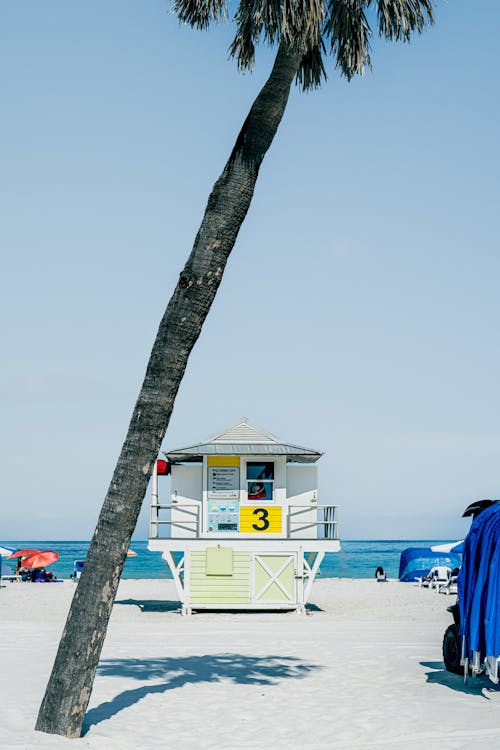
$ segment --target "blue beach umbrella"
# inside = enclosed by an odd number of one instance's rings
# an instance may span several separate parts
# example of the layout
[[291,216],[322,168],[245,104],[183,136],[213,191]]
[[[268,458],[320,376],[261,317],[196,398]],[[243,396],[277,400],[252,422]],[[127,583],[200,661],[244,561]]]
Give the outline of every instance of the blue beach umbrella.
[[482,512],[473,522],[464,544],[463,562],[458,578],[458,590],[461,621],[460,634],[464,636],[465,644],[464,656],[471,660],[474,652],[478,653],[481,663],[486,656],[497,658],[500,654],[500,633],[497,633],[497,624],[500,624],[500,598],[498,589],[500,557],[500,504],[496,503]]
[[469,632],[468,645],[469,651],[474,651],[483,656],[485,652],[485,610],[490,574],[490,564],[495,538],[495,527],[497,523],[497,513],[492,516],[487,515],[481,528],[478,549],[477,571],[475,587],[472,593],[469,620]]
[[471,657],[469,649],[471,629],[471,616],[473,600],[475,591],[481,557],[481,535],[482,527],[486,519],[486,511],[473,522],[464,544],[463,560],[457,580],[460,614],[460,635],[465,637],[466,654],[467,658]]
[[442,552],[449,553],[451,552],[459,554],[463,553],[464,545],[464,540],[459,540],[459,541],[435,545],[430,548],[433,552]]
[[9,547],[1,546],[0,547],[0,575],[2,571],[2,558],[7,557],[9,557],[14,551],[14,549]]
[[484,624],[485,628],[485,655],[497,658],[500,654],[500,598],[499,593],[500,577],[500,573],[499,569],[500,565],[500,518],[498,521],[496,542],[493,547],[489,571],[488,584],[486,593],[485,616]]
[[475,583],[479,564],[478,551],[478,545],[480,537],[479,530],[481,527],[481,522],[477,520],[472,523],[468,534],[464,542],[464,546],[462,564],[457,579],[457,585],[460,613],[460,636],[469,632],[469,619],[472,599],[472,595],[475,589]]

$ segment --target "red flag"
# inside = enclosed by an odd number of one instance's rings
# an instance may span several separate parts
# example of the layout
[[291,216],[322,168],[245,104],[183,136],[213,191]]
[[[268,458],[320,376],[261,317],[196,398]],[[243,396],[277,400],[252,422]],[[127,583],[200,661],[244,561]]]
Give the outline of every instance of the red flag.
[[171,466],[169,462],[158,458],[157,463],[157,474],[160,475],[169,475],[171,472]]

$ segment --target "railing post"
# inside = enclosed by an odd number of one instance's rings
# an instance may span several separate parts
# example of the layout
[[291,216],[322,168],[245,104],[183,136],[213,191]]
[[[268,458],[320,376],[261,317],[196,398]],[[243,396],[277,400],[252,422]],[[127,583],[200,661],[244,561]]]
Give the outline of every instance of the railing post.
[[152,487],[151,506],[150,529],[151,538],[159,538],[159,526],[158,522],[159,518],[158,497],[158,480],[157,461],[155,458],[152,474]]
[[152,505],[158,505],[158,477],[157,460],[155,460],[153,469],[152,474]]

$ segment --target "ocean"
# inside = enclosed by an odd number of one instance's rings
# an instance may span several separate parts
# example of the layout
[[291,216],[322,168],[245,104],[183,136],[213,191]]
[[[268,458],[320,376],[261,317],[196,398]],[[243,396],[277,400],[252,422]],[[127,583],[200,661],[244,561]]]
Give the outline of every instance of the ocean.
[[[339,577],[346,578],[373,578],[377,566],[381,565],[385,570],[389,578],[398,578],[400,553],[407,547],[427,547],[453,540],[341,540],[342,550],[338,553],[327,553],[320,568],[319,578]],[[4,540],[0,544],[18,549],[26,548],[39,549],[51,549],[59,552],[59,560],[49,568],[60,577],[67,578],[73,570],[74,560],[84,560],[89,546],[89,541],[62,541],[18,540],[14,541]],[[163,560],[160,553],[147,551],[147,541],[132,541],[131,546],[138,556],[127,558],[122,577],[135,579],[146,578],[171,578],[167,565]],[[13,566],[13,562],[2,559],[2,574],[9,572],[5,569]]]

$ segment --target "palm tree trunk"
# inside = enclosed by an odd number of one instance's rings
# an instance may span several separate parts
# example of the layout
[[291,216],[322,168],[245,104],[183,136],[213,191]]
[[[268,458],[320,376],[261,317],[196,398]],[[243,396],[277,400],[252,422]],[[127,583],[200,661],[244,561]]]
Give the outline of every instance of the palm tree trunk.
[[74,738],[79,737],[91,692],[95,674],[128,547],[134,530],[150,476],[171,416],[175,398],[191,352],[217,292],[227,261],[251,202],[261,163],[273,139],[285,110],[291,85],[300,63],[300,53],[281,45],[269,78],[258,95],[240,132],[230,157],[209,198],[206,210],[191,253],[161,322],[125,440],[100,514],[81,577],[72,602],[53,668],[39,712],[35,729]]

